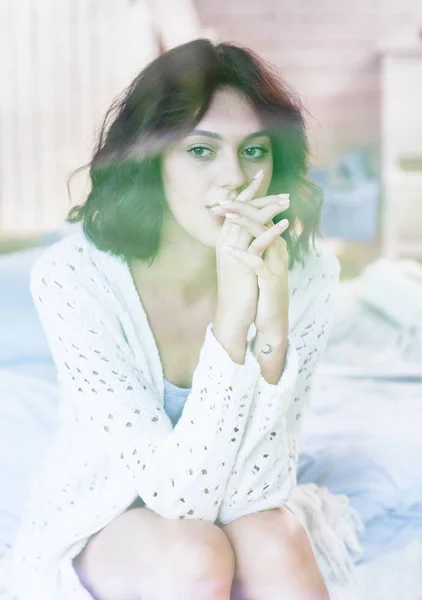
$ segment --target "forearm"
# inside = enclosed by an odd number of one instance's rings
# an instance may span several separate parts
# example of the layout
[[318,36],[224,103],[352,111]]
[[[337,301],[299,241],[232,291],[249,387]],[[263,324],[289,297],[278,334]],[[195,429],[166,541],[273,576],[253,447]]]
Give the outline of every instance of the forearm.
[[294,441],[286,429],[286,410],[294,396],[298,377],[298,356],[294,344],[288,344],[283,373],[276,385],[270,385],[262,376],[255,391],[253,407],[250,412],[232,474],[227,483],[224,498],[219,511],[220,522],[224,524],[245,515],[281,506],[288,496],[296,471],[294,467],[295,458]]
[[[285,366],[287,347],[288,343],[287,339],[281,337],[273,338],[268,335],[262,334],[258,332],[253,343],[253,352],[255,355],[260,366],[262,376],[268,383],[276,385],[283,373]],[[266,354],[265,351],[269,350],[268,345],[269,344],[273,350],[271,352]]]
[[248,328],[236,324],[220,315],[217,314],[214,321],[213,328],[213,332],[215,337],[226,351],[234,362],[241,365],[244,364],[247,344],[247,340]]

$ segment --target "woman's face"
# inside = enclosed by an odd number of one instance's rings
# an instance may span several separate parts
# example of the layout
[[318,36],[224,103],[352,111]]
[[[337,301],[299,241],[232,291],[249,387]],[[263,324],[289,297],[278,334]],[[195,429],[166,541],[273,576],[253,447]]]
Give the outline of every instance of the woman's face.
[[272,178],[273,162],[271,143],[270,138],[266,134],[254,135],[264,128],[252,106],[232,89],[227,88],[216,93],[207,113],[192,132],[182,139],[171,144],[164,153],[162,163],[162,174],[164,189],[171,214],[171,225],[182,234],[187,233],[205,246],[215,247],[224,218],[216,216],[208,207],[216,203],[219,199],[236,195],[246,188],[256,173],[263,168],[264,176],[260,187],[254,198],[265,196]]

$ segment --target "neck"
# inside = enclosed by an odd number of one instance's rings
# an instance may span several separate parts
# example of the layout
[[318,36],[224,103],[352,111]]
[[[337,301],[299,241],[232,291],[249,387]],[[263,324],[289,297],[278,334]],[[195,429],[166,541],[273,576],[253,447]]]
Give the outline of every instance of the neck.
[[129,265],[135,281],[142,287],[161,294],[163,293],[174,302],[187,306],[195,303],[203,298],[216,295],[218,286],[215,252],[215,248],[209,248],[202,245],[194,250],[190,247],[179,246],[175,247],[160,248],[159,254],[155,257],[153,262],[149,267],[145,261],[137,259],[132,260]]

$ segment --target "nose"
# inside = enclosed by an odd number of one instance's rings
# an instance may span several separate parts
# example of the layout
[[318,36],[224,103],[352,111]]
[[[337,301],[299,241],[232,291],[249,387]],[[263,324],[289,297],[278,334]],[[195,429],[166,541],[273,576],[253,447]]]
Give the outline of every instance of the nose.
[[220,173],[220,186],[224,189],[228,190],[229,192],[237,194],[248,185],[247,179],[239,163],[237,156],[233,157],[227,157],[222,164],[219,165]]

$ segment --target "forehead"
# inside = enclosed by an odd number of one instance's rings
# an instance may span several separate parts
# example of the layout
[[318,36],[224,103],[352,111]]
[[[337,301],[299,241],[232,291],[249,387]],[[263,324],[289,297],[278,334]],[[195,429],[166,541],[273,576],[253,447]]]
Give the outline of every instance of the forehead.
[[249,134],[262,129],[262,124],[261,120],[253,107],[246,98],[241,97],[235,90],[225,89],[215,93],[207,112],[194,128],[197,129],[214,132],[226,137],[244,137]]

